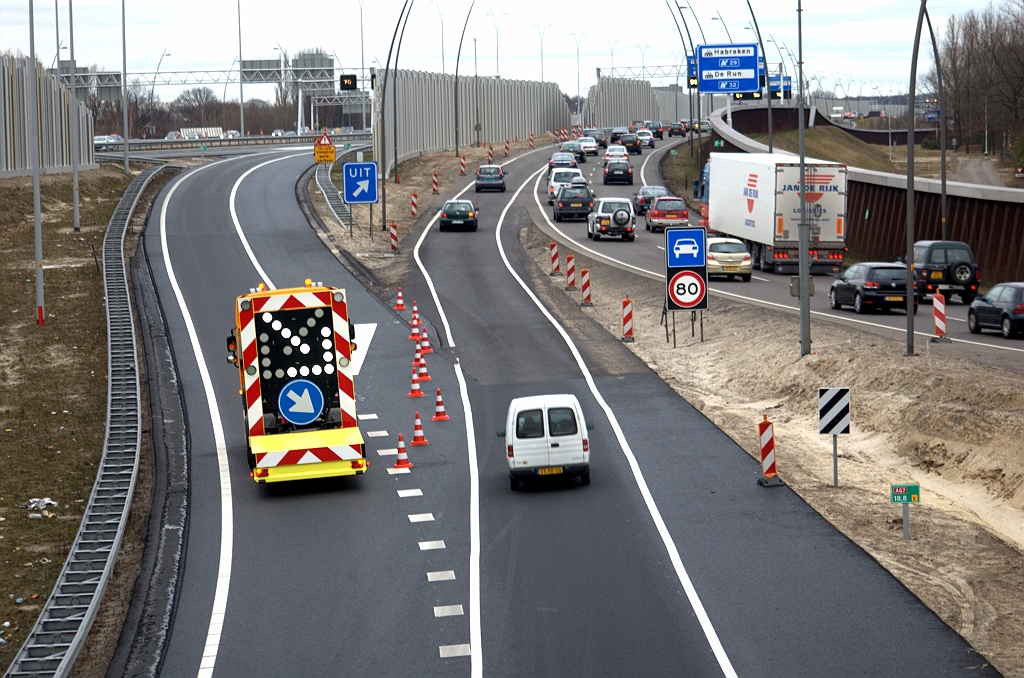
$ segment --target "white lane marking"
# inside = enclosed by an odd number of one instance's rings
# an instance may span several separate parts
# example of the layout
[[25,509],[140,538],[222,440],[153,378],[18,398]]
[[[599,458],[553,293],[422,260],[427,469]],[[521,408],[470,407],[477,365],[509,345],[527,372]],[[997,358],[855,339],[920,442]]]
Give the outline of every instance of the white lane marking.
[[377,452],[379,456],[396,456],[398,452],[396,448],[386,448],[384,449],[378,449]]
[[642,164],[640,171],[640,176],[643,186],[648,186],[645,176],[645,171],[647,164],[653,156],[659,152],[663,152],[685,142],[681,140],[663,147],[657,151],[653,151],[650,153]]
[[376,431],[370,431],[365,434],[369,438],[387,437],[389,433],[385,430],[380,430]]
[[464,611],[463,607],[460,603],[459,605],[435,606],[433,608],[435,618],[451,616],[460,616],[464,615]]
[[176,191],[186,179],[213,165],[207,165],[183,175],[175,181],[164,200],[160,214],[160,240],[166,272],[184,321],[200,375],[209,409],[216,451],[219,476],[221,509],[221,536],[217,580],[207,636],[197,676],[201,678],[211,678],[217,657],[226,608],[231,575],[233,530],[233,513],[231,480],[221,415],[207,364],[205,360],[196,329],[175,275],[168,248],[166,223],[168,206]]
[[[410,468],[387,468],[387,472],[391,475],[406,474],[410,473]],[[397,450],[396,453],[397,455]]]
[[430,522],[435,521],[434,517],[432,513],[424,513],[420,514],[408,514],[408,518],[411,523]]
[[354,323],[355,338],[353,340],[357,348],[352,354],[352,366],[354,375],[358,376],[365,360],[368,354],[368,349],[374,336],[377,325],[376,323]]
[[601,394],[586,363],[568,334],[511,266],[500,239],[501,230],[506,214],[530,180],[531,174],[513,195],[502,212],[495,230],[495,238],[499,253],[508,271],[560,335],[572,354],[593,396],[605,413],[623,453],[631,469],[636,483],[666,549],[675,571],[721,669],[727,678],[738,677],[688,575],[677,548],[648,487],[644,476],[614,413]]
[[447,645],[439,646],[439,653],[441,658],[449,658],[454,657],[469,656],[471,653],[469,644],[461,644],[457,645]]
[[277,288],[270,279],[257,259],[241,227],[235,207],[235,200],[238,189],[244,179],[257,170],[273,163],[294,158],[304,154],[293,154],[266,161],[255,166],[243,173],[236,181],[231,190],[229,198],[229,209],[232,221],[237,234],[251,262],[263,281],[269,289],[273,290]]
[[397,493],[400,498],[405,498],[419,496],[423,496],[422,490],[417,488],[417,489],[398,490]]
[[427,573],[428,582],[447,581],[455,580],[456,578],[453,570],[449,570],[445,571],[435,571]]
[[426,541],[418,542],[419,549],[422,551],[431,550],[437,550],[446,548],[444,540],[437,540],[435,541]]
[[[425,239],[440,216],[440,211],[438,211],[423,230],[414,247],[413,254],[418,267],[426,282],[435,306],[438,312],[444,328],[449,347],[454,347],[455,343],[453,339],[449,322],[438,297],[432,278],[426,270],[420,257],[420,249]],[[475,185],[475,180],[469,183],[451,198],[451,200],[458,199],[471,188]],[[499,166],[506,167],[520,158],[512,158]]]
[[665,251],[666,248],[660,245],[656,245],[657,248],[663,251]]
[[754,275],[751,276],[756,280],[766,282],[772,282],[768,279],[764,278]]
[[374,413],[369,414],[357,414],[357,418],[359,421],[372,420],[378,420],[378,415]]
[[455,369],[460,388],[466,428],[470,477],[470,536],[471,542],[469,570],[470,576],[469,588],[470,592],[470,646],[475,649],[471,654],[471,678],[481,678],[483,674],[482,666],[482,645],[480,587],[480,552],[479,477],[472,408],[469,397],[467,384],[460,362],[455,362]]

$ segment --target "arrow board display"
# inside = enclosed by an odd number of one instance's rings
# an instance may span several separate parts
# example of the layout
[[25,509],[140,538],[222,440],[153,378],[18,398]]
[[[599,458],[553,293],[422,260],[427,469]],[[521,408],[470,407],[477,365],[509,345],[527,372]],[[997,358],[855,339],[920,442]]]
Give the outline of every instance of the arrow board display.
[[837,435],[850,433],[850,388],[818,388],[819,434]]
[[377,162],[355,162],[353,163],[345,163],[343,167],[344,189],[343,193],[345,204],[370,204],[378,202]]

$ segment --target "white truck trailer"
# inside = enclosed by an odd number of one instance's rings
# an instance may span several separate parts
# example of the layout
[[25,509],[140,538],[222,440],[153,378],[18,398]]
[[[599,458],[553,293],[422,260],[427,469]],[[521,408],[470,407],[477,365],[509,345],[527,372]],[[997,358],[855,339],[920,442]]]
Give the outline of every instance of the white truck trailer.
[[[780,154],[712,153],[703,171],[700,223],[712,233],[724,234],[744,241],[757,269],[779,273],[796,272],[799,260],[798,231],[801,215],[799,157]],[[840,270],[846,251],[847,165],[807,158],[805,162],[807,219],[809,226],[809,253],[812,273],[832,273]]]

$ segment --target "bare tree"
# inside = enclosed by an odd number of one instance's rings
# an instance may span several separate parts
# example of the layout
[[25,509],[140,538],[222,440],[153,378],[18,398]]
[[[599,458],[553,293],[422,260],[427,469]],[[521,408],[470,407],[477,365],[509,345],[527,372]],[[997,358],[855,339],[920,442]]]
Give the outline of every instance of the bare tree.
[[220,113],[220,103],[213,90],[208,87],[196,87],[181,93],[171,104],[172,110],[180,116],[187,125],[195,127],[207,127],[207,121]]

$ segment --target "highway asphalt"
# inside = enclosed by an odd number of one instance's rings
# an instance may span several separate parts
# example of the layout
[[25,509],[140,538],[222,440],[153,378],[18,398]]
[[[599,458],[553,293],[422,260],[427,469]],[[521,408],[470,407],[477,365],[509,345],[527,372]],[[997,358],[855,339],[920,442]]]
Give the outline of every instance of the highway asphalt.
[[[759,488],[757,463],[608,334],[558,295],[532,298],[525,288],[541,274],[519,246],[519,230],[537,219],[533,176],[551,149],[540,149],[511,163],[508,194],[469,194],[483,209],[478,233],[441,233],[431,224],[418,253],[430,282],[414,268],[404,285],[406,304],[416,298],[435,345],[426,392],[441,387],[450,422],[429,422],[433,398],[408,399],[411,351],[406,320],[365,291],[320,242],[295,202],[295,182],[312,164],[311,152],[235,156],[185,173],[162,189],[147,224],[145,244],[168,325],[187,413],[191,480],[186,562],[160,675],[511,675],[692,675],[793,676],[852,675],[996,675],[972,649],[887,572],[786,488]],[[233,298],[262,282],[280,287],[300,285],[307,277],[347,289],[354,322],[376,327],[355,387],[363,433],[388,431],[367,441],[371,468],[363,477],[266,487],[254,484],[248,474],[237,371],[224,360],[224,339],[233,324]],[[511,397],[548,392],[575,392],[591,422],[592,485],[556,479],[511,492],[502,443],[496,436]],[[413,412],[419,409],[430,445],[408,448],[415,466],[409,474],[387,474],[397,431],[411,438]],[[645,238],[607,246],[639,251]],[[422,235],[418,229],[401,245],[408,252]],[[425,229],[435,212],[427,208],[419,224]]]

